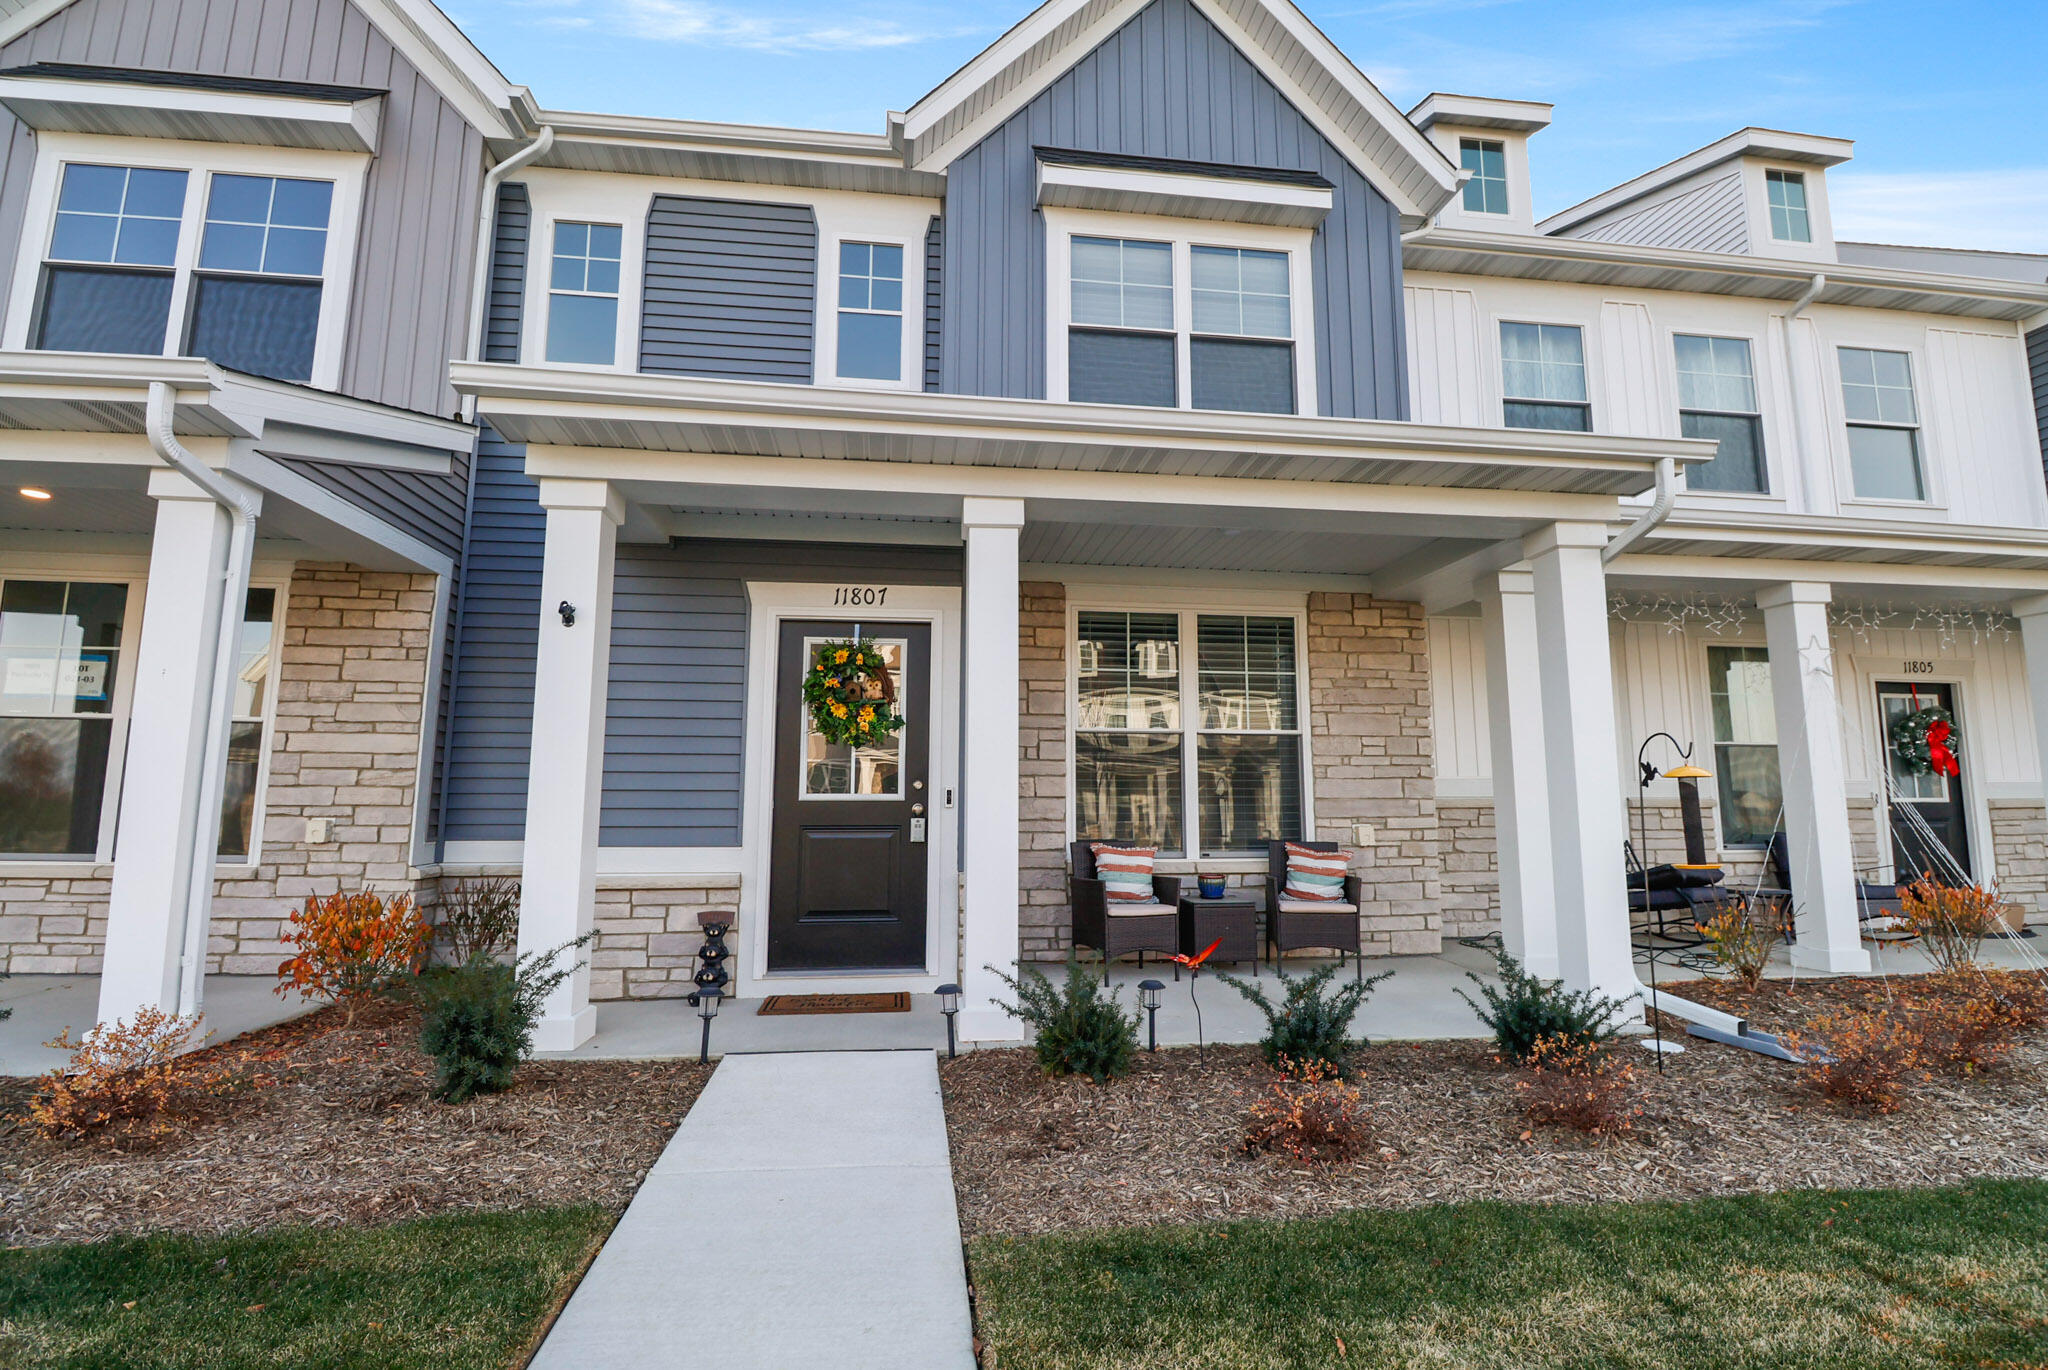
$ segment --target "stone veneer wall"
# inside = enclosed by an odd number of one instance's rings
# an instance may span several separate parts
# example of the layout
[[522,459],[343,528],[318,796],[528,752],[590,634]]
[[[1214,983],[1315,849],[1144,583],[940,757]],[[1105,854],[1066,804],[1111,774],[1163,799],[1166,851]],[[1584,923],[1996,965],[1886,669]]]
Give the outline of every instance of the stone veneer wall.
[[1071,947],[1071,921],[1067,885],[1067,788],[1068,762],[1065,708],[1067,698],[1066,597],[1064,584],[1028,581],[1020,586],[1020,730],[1019,889],[1020,955],[1023,960],[1063,960]]
[[1361,916],[1368,953],[1433,954],[1441,947],[1439,828],[1435,789],[1429,669],[1423,611],[1419,605],[1378,600],[1366,594],[1318,592],[1309,595],[1304,659],[1308,670],[1312,779],[1318,837],[1354,847],[1356,824],[1369,822],[1376,830],[1376,845],[1360,850],[1356,868],[1363,881]]
[[2042,804],[2025,801],[1991,800],[1988,806],[2001,896],[2019,901],[2026,908],[2030,924],[2048,923],[2048,811]]
[[1492,803],[1480,800],[1439,798],[1437,806],[1441,871],[1440,902],[1444,937],[1478,937],[1499,927],[1498,857]]
[[[261,863],[218,879],[208,945],[208,972],[269,974],[287,953],[279,937],[287,913],[307,894],[365,887],[412,891],[416,876],[410,864],[414,796],[435,590],[433,575],[369,571],[348,565],[303,563],[293,570],[280,637]],[[112,867],[92,866],[61,878],[0,878],[0,952],[13,973],[98,973]],[[307,818],[332,818],[331,841],[316,848],[304,844]]]
[[702,944],[698,915],[710,909],[737,910],[741,883],[738,874],[714,874],[697,876],[599,877],[594,921],[598,935],[590,950],[591,977],[590,998],[597,1000],[681,997],[690,992],[695,953]]

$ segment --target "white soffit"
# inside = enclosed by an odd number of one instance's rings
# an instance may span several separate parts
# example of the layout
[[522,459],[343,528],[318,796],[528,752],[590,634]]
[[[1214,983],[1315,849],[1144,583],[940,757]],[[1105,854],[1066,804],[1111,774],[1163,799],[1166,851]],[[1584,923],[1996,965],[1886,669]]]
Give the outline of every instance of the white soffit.
[[1233,176],[1148,168],[1064,164],[1049,154],[1039,161],[1037,201],[1040,206],[1146,214],[1185,219],[1212,220],[1312,229],[1321,222],[1333,206],[1333,189],[1327,184],[1283,183]]
[[1407,117],[1416,127],[1425,131],[1438,122],[1459,128],[1492,129],[1529,134],[1549,126],[1554,105],[1544,102],[1491,98],[1440,92],[1433,92],[1411,109]]
[[0,71],[0,102],[30,128],[41,130],[376,153],[385,95],[381,90],[317,86],[279,82],[227,81],[157,72],[117,73],[104,69],[46,63]]
[[1750,127],[1687,154],[1543,220],[1536,226],[1539,234],[1561,234],[1589,220],[1656,193],[1722,163],[1744,157],[1816,166],[1824,169],[1852,159],[1853,140]]

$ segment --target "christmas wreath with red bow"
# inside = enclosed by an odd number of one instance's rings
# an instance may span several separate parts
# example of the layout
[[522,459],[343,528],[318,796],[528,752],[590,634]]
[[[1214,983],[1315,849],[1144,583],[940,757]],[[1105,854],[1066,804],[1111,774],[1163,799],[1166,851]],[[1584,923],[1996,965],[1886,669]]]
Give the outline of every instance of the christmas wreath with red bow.
[[1936,705],[1918,706],[1894,719],[1889,730],[1891,743],[1901,763],[1909,773],[1917,775],[1935,774],[1953,777],[1960,774],[1955,750],[1959,742],[1952,715]]
[[828,742],[858,747],[876,745],[898,731],[906,721],[896,709],[896,691],[887,664],[871,638],[823,643],[817,648],[803,684],[803,696],[810,709],[815,728]]

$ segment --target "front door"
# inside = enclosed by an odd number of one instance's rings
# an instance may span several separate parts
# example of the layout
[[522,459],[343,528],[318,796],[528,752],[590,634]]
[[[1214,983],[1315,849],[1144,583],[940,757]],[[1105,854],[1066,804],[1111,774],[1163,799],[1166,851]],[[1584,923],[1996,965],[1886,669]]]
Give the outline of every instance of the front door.
[[[1930,871],[1943,881],[1953,875],[1939,848],[1944,848],[1964,874],[1972,871],[1964,777],[1913,773],[1905,767],[1890,739],[1893,721],[1920,708],[1937,705],[1956,719],[1958,733],[1962,726],[1953,685],[1932,683],[1914,684],[1880,682],[1877,686],[1882,735],[1898,805],[1890,814],[1896,878],[1909,882]],[[1916,813],[1925,826],[1908,816],[1907,810]]]
[[[769,972],[887,970],[924,971],[926,961],[930,628],[929,624],[809,620],[783,622],[779,639],[767,960]],[[828,742],[816,731],[802,696],[803,680],[819,648],[858,637],[872,638],[889,668],[905,725],[883,745],[859,748]]]

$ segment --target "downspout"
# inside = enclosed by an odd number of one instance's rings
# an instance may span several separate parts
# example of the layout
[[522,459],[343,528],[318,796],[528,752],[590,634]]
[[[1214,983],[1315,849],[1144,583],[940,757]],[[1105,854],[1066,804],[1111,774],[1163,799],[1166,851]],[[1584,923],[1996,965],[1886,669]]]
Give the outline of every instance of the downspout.
[[1650,508],[1607,543],[1600,553],[1603,564],[1609,563],[1665,521],[1676,504],[1676,458],[1665,457],[1658,460],[1655,472],[1655,495]]
[[248,564],[259,507],[243,491],[195,458],[174,436],[174,396],[167,382],[150,383],[146,408],[146,436],[155,454],[212,498],[229,515],[231,526],[226,562],[221,571],[220,612],[188,881],[180,967],[178,1014],[191,1016],[200,1013],[208,920],[200,911],[209,910],[219,837],[219,807],[230,734],[239,629],[244,610],[237,591],[237,568]]
[[[469,329],[463,359],[473,362],[481,358],[491,270],[494,263],[494,236],[498,188],[508,177],[548,151],[556,137],[553,126],[543,124],[532,141],[488,170],[482,192],[474,257]],[[459,682],[466,603],[458,580],[454,601],[445,688],[448,706],[436,762],[435,781],[437,785],[434,859],[437,867],[445,861],[448,803],[447,763],[450,757],[457,687]],[[479,444],[473,451],[465,491],[458,578],[466,576],[471,548],[476,486],[481,453]],[[474,396],[463,400],[464,419],[474,421]]]

